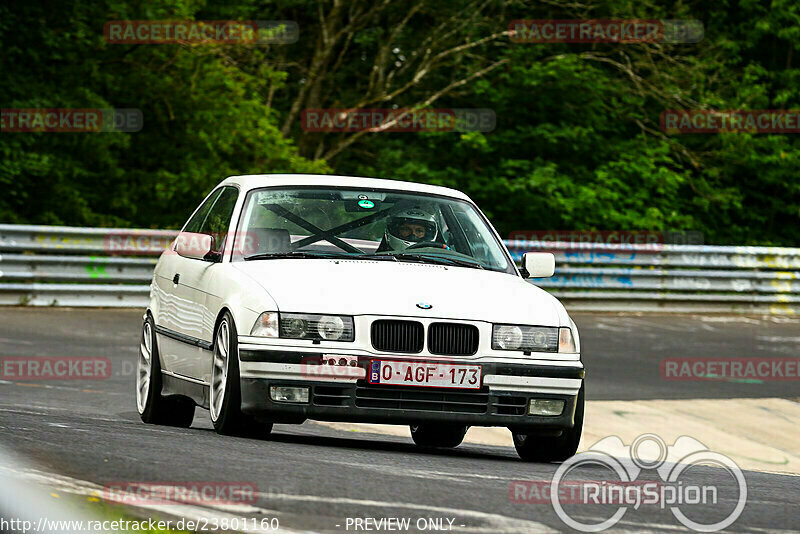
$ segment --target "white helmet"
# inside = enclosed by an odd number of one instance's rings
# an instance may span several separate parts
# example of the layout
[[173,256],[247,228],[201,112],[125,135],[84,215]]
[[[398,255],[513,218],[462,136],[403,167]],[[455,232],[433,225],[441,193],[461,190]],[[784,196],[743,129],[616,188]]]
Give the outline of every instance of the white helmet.
[[[435,241],[439,235],[438,225],[434,215],[419,207],[415,207],[400,212],[388,219],[384,237],[391,250],[402,250],[416,243],[426,241]],[[415,227],[421,227],[425,230],[411,231]]]

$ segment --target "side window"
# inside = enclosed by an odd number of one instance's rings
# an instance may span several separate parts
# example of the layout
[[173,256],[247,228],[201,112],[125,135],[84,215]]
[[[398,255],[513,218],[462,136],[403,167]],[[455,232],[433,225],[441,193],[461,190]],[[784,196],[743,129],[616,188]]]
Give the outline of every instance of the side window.
[[207,216],[200,229],[199,233],[212,235],[215,239],[217,252],[223,250],[224,246],[224,240],[226,237],[234,209],[239,193],[237,189],[233,187],[225,187],[217,198]]
[[216,191],[210,196],[194,214],[186,224],[183,231],[195,233],[199,233],[205,219],[220,194],[220,191]]

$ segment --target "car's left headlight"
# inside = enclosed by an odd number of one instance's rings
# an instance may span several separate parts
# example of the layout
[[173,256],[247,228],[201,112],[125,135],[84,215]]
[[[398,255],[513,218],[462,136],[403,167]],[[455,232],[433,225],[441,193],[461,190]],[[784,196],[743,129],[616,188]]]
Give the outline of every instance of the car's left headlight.
[[567,327],[560,327],[559,330],[559,343],[558,352],[563,353],[576,353],[577,351],[575,340],[571,328]]
[[518,325],[494,324],[492,334],[492,349],[501,350],[531,352],[575,352],[575,345],[570,328],[547,327]]

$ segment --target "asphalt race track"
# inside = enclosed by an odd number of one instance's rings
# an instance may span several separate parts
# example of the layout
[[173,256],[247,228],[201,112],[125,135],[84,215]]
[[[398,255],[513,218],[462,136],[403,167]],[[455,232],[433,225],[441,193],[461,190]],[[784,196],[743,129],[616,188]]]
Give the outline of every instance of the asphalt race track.
[[[210,507],[214,513],[253,517],[277,517],[285,531],[356,532],[354,518],[382,518],[437,519],[454,532],[572,532],[549,505],[512,500],[509,489],[514,481],[550,481],[559,464],[529,464],[519,461],[513,448],[464,444],[451,451],[418,450],[410,439],[369,432],[354,433],[311,422],[295,427],[278,424],[269,439],[247,439],[216,436],[205,411],[198,409],[190,430],[141,424],[135,408],[134,373],[142,311],[8,308],[0,311],[0,356],[106,356],[112,361],[112,378],[98,381],[0,382],[0,445],[25,457],[42,471],[102,485],[122,481],[221,481],[254,483],[258,489],[256,502],[237,510]],[[576,313],[587,371],[587,400],[781,398],[798,400],[798,381],[747,382],[725,381],[672,382],[661,379],[659,363],[665,357],[797,357],[800,344],[800,319],[653,315],[633,316]],[[765,532],[800,531],[800,476],[745,471],[749,495],[742,515],[726,532]],[[717,505],[695,506],[685,513],[696,521],[709,523],[723,518],[736,503],[730,497],[735,481],[724,469],[701,466],[689,469],[681,479],[686,484],[719,487],[721,497]],[[668,509],[647,505],[628,510],[612,531],[687,531]],[[586,521],[611,517],[618,505],[572,505],[573,517]],[[580,467],[574,479],[589,480],[609,478],[603,467]],[[656,472],[647,472],[639,478],[658,480]]]

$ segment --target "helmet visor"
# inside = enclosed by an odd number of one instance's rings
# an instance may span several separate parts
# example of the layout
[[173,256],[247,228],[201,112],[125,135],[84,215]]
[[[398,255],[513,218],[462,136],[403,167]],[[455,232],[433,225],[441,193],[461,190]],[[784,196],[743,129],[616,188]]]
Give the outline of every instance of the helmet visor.
[[412,218],[393,218],[387,225],[388,232],[393,236],[407,242],[414,242],[431,241],[435,239],[436,235],[436,226],[432,221],[428,221]]

